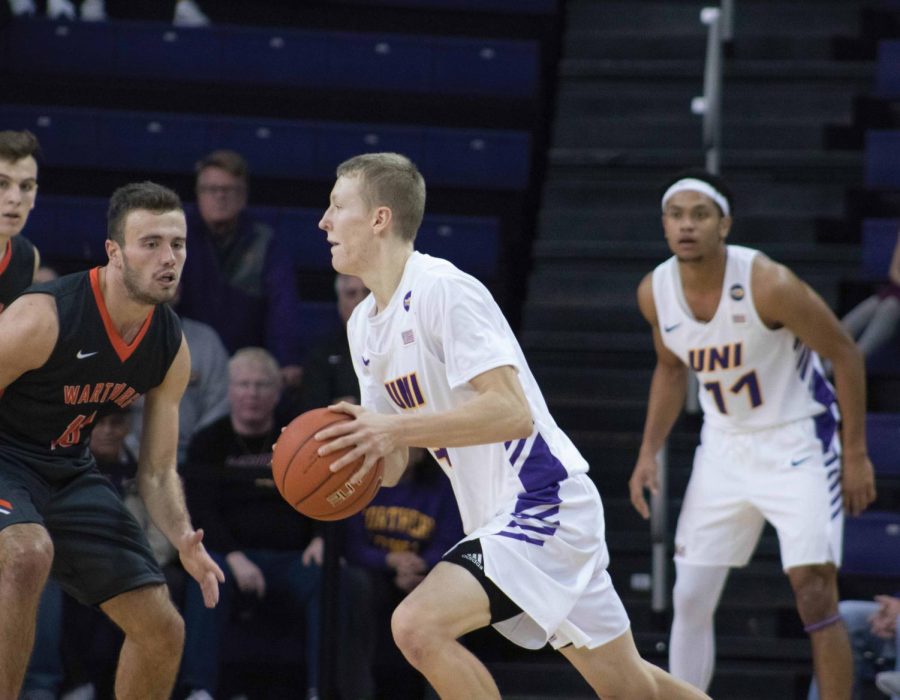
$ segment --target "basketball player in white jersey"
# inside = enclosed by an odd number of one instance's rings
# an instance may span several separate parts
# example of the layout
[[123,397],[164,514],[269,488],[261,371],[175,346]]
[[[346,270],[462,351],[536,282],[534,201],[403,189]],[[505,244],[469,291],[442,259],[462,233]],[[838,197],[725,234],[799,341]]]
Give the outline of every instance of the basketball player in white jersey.
[[330,245],[335,270],[360,277],[372,293],[356,307],[348,324],[349,343],[361,393],[361,407],[342,402],[333,408],[356,418],[319,432],[318,439],[335,439],[319,450],[324,456],[347,445],[354,448],[331,466],[334,472],[363,455],[365,470],[384,457],[386,484],[395,484],[406,466],[408,446],[428,447],[450,478],[467,536],[440,562],[397,608],[392,619],[393,636],[407,660],[425,676],[441,697],[463,700],[500,698],[498,688],[484,665],[457,641],[460,636],[490,624],[521,647],[538,648],[549,642],[574,665],[600,696],[638,700],[702,698],[707,696],[639,658],[626,612],[609,579],[602,506],[583,457],[554,423],[508,323],[483,285],[448,262],[413,251],[425,204],[425,182],[413,163],[399,154],[382,153],[358,156],[340,165],[328,208],[320,223]]
[[[778,532],[782,564],[794,591],[798,612],[811,639],[814,667],[823,699],[850,700],[853,664],[848,639],[837,608],[836,568],[840,565],[843,510],[856,516],[875,499],[874,478],[864,436],[865,380],[861,354],[821,298],[789,270],[753,249],[725,244],[731,224],[732,196],[723,180],[702,171],[685,173],[671,181],[662,198],[662,224],[673,256],[645,277],[638,288],[639,307],[651,326],[657,356],[640,454],[629,484],[633,505],[646,518],[650,513],[643,491],[657,489],[657,456],[684,404],[688,367],[697,373],[704,424],[675,536],[676,578],[670,656],[671,673],[705,690],[712,677],[715,656],[713,616],[730,567],[747,564],[767,519]],[[831,361],[837,390],[826,380],[819,355]]]

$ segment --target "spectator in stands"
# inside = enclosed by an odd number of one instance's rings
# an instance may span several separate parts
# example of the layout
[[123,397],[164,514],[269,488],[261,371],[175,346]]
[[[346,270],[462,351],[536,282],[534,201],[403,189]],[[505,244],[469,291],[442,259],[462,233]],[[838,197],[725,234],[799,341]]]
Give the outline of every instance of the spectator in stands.
[[[852,657],[847,633],[838,613],[837,568],[841,547],[843,512],[858,516],[875,498],[874,474],[865,439],[865,373],[861,354],[822,299],[789,270],[757,251],[725,243],[732,223],[733,196],[723,178],[701,171],[688,171],[672,177],[661,197],[662,225],[672,256],[643,278],[637,292],[639,308],[651,327],[657,359],[652,380],[642,444],[629,485],[632,504],[644,518],[650,517],[644,489],[657,490],[657,459],[686,399],[688,367],[698,374],[704,426],[675,533],[676,578],[669,664],[673,674],[704,690],[711,683],[715,660],[714,612],[731,568],[748,563],[766,520],[774,526],[779,536],[782,566],[793,589],[798,612],[811,641],[815,673],[824,699],[848,698],[852,684]],[[836,389],[826,380],[819,354],[833,363]]]
[[[210,23],[209,19],[202,11],[195,0],[176,0],[174,9],[173,22],[174,26],[193,27],[206,26]],[[78,14],[75,3],[71,0],[47,0],[47,15],[50,19],[59,20],[74,20]],[[80,7],[80,18],[84,21],[103,21],[107,19],[106,0],[83,0]],[[35,0],[9,0],[10,9],[14,16],[35,16],[37,9]]]
[[203,529],[210,553],[228,574],[216,609],[205,608],[199,587],[188,585],[185,597],[186,642],[182,669],[182,684],[191,694],[192,700],[214,697],[219,681],[220,647],[225,627],[238,598],[272,610],[283,619],[305,618],[308,645],[306,659],[309,698],[316,696],[318,657],[320,566],[322,558],[322,538],[314,536],[312,522],[295,511],[277,492],[270,471],[272,448],[281,430],[273,417],[283,383],[278,362],[264,348],[252,347],[239,350],[230,360],[228,392],[231,413],[198,432],[192,439],[185,468],[186,492],[195,524]]
[[358,277],[338,273],[335,278],[335,290],[337,298],[337,310],[343,324],[310,348],[305,368],[305,375],[301,392],[302,410],[308,410],[345,400],[358,404],[359,385],[351,361],[346,330],[346,324],[354,308],[369,292]]
[[[228,413],[228,354],[217,332],[208,324],[182,317],[182,329],[190,350],[191,368],[189,382],[179,407],[178,464],[184,464],[189,443],[195,433]],[[138,416],[132,423],[132,429],[128,439],[129,448],[137,452],[140,442],[142,421],[140,417],[144,402],[140,400],[134,404]]]
[[867,298],[851,310],[842,320],[842,324],[849,334],[854,337],[864,356],[869,357],[887,343],[896,331],[900,320],[900,232],[898,236],[888,271],[888,282],[875,294]]
[[430,455],[423,448],[410,448],[409,466],[395,488],[380,489],[370,505],[347,521],[345,553],[348,564],[363,568],[369,583],[367,600],[356,603],[363,611],[356,634],[365,639],[365,653],[374,670],[378,688],[377,697],[392,700],[422,698],[425,690],[423,677],[407,663],[392,638],[390,620],[393,611],[403,598],[416,587],[449,549],[463,537],[462,525],[450,484]]
[[31,284],[40,265],[40,257],[36,248],[21,234],[36,203],[38,166],[36,156],[40,150],[37,138],[29,131],[6,131],[0,131],[0,312],[21,292]]
[[182,294],[178,309],[182,316],[207,323],[217,331],[230,354],[246,346],[263,346],[278,359],[286,387],[298,387],[302,374],[303,344],[301,308],[297,291],[294,267],[289,254],[282,250],[273,230],[266,224],[252,219],[246,211],[248,196],[248,170],[244,158],[234,151],[217,150],[204,157],[196,166],[197,213],[188,217],[188,245],[191,250],[182,279]]
[[[900,614],[900,598],[895,595],[881,595],[872,600],[846,600],[839,603],[839,611],[850,636],[854,660],[854,700],[860,698],[861,688],[860,681],[877,679],[878,687],[887,694],[892,694],[893,700],[900,700],[900,656],[900,638],[897,631],[897,621]],[[820,700],[815,678],[809,690],[808,700]]]

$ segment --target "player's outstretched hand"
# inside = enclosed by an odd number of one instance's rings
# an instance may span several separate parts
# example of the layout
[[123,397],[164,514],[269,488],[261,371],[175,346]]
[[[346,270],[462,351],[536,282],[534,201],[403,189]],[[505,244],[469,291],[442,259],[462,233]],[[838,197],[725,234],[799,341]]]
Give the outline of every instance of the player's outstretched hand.
[[218,583],[224,583],[225,578],[221,569],[209,555],[202,543],[204,533],[201,528],[186,535],[177,545],[181,562],[184,568],[200,585],[206,607],[213,608],[218,603],[219,597]]
[[629,482],[630,499],[633,506],[644,519],[650,519],[650,508],[645,496],[645,490],[649,490],[653,494],[658,493],[658,466],[655,458],[639,457]]
[[856,516],[862,513],[876,498],[875,480],[873,467],[868,457],[864,455],[860,457],[851,457],[845,454],[843,461],[842,486],[845,511],[852,516]]

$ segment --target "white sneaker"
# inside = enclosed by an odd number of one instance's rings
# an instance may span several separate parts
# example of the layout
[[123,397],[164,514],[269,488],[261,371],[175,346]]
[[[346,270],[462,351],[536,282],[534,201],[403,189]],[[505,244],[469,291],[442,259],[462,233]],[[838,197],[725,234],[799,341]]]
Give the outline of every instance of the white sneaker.
[[173,24],[177,26],[190,27],[198,27],[210,25],[210,19],[204,14],[193,0],[177,0],[174,13]]
[[34,16],[36,13],[36,8],[34,0],[9,0],[9,6],[11,11],[14,16]]
[[189,694],[185,700],[214,700],[213,696],[205,689],[195,689]]
[[877,674],[875,678],[876,687],[881,691],[887,695],[900,695],[900,671],[885,671]]
[[107,17],[105,7],[105,0],[83,0],[80,10],[81,21],[92,22],[106,21]]
[[76,20],[76,12],[75,7],[70,0],[48,0],[47,5],[47,16],[51,19],[56,20],[61,19]]
[[96,696],[96,691],[94,685],[91,683],[85,683],[67,692],[60,696],[60,700],[95,700]]

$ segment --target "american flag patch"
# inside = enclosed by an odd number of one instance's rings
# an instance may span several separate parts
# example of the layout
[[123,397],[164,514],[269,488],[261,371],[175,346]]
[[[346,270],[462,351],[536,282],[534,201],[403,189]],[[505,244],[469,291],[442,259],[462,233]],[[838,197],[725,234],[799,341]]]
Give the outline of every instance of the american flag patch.
[[10,502],[6,500],[0,499],[0,514],[9,515],[13,509],[13,507]]
[[734,323],[746,323],[746,316],[743,314],[733,314],[732,319]]
[[408,345],[415,342],[415,335],[412,329],[402,331],[401,335],[402,341],[404,345]]

